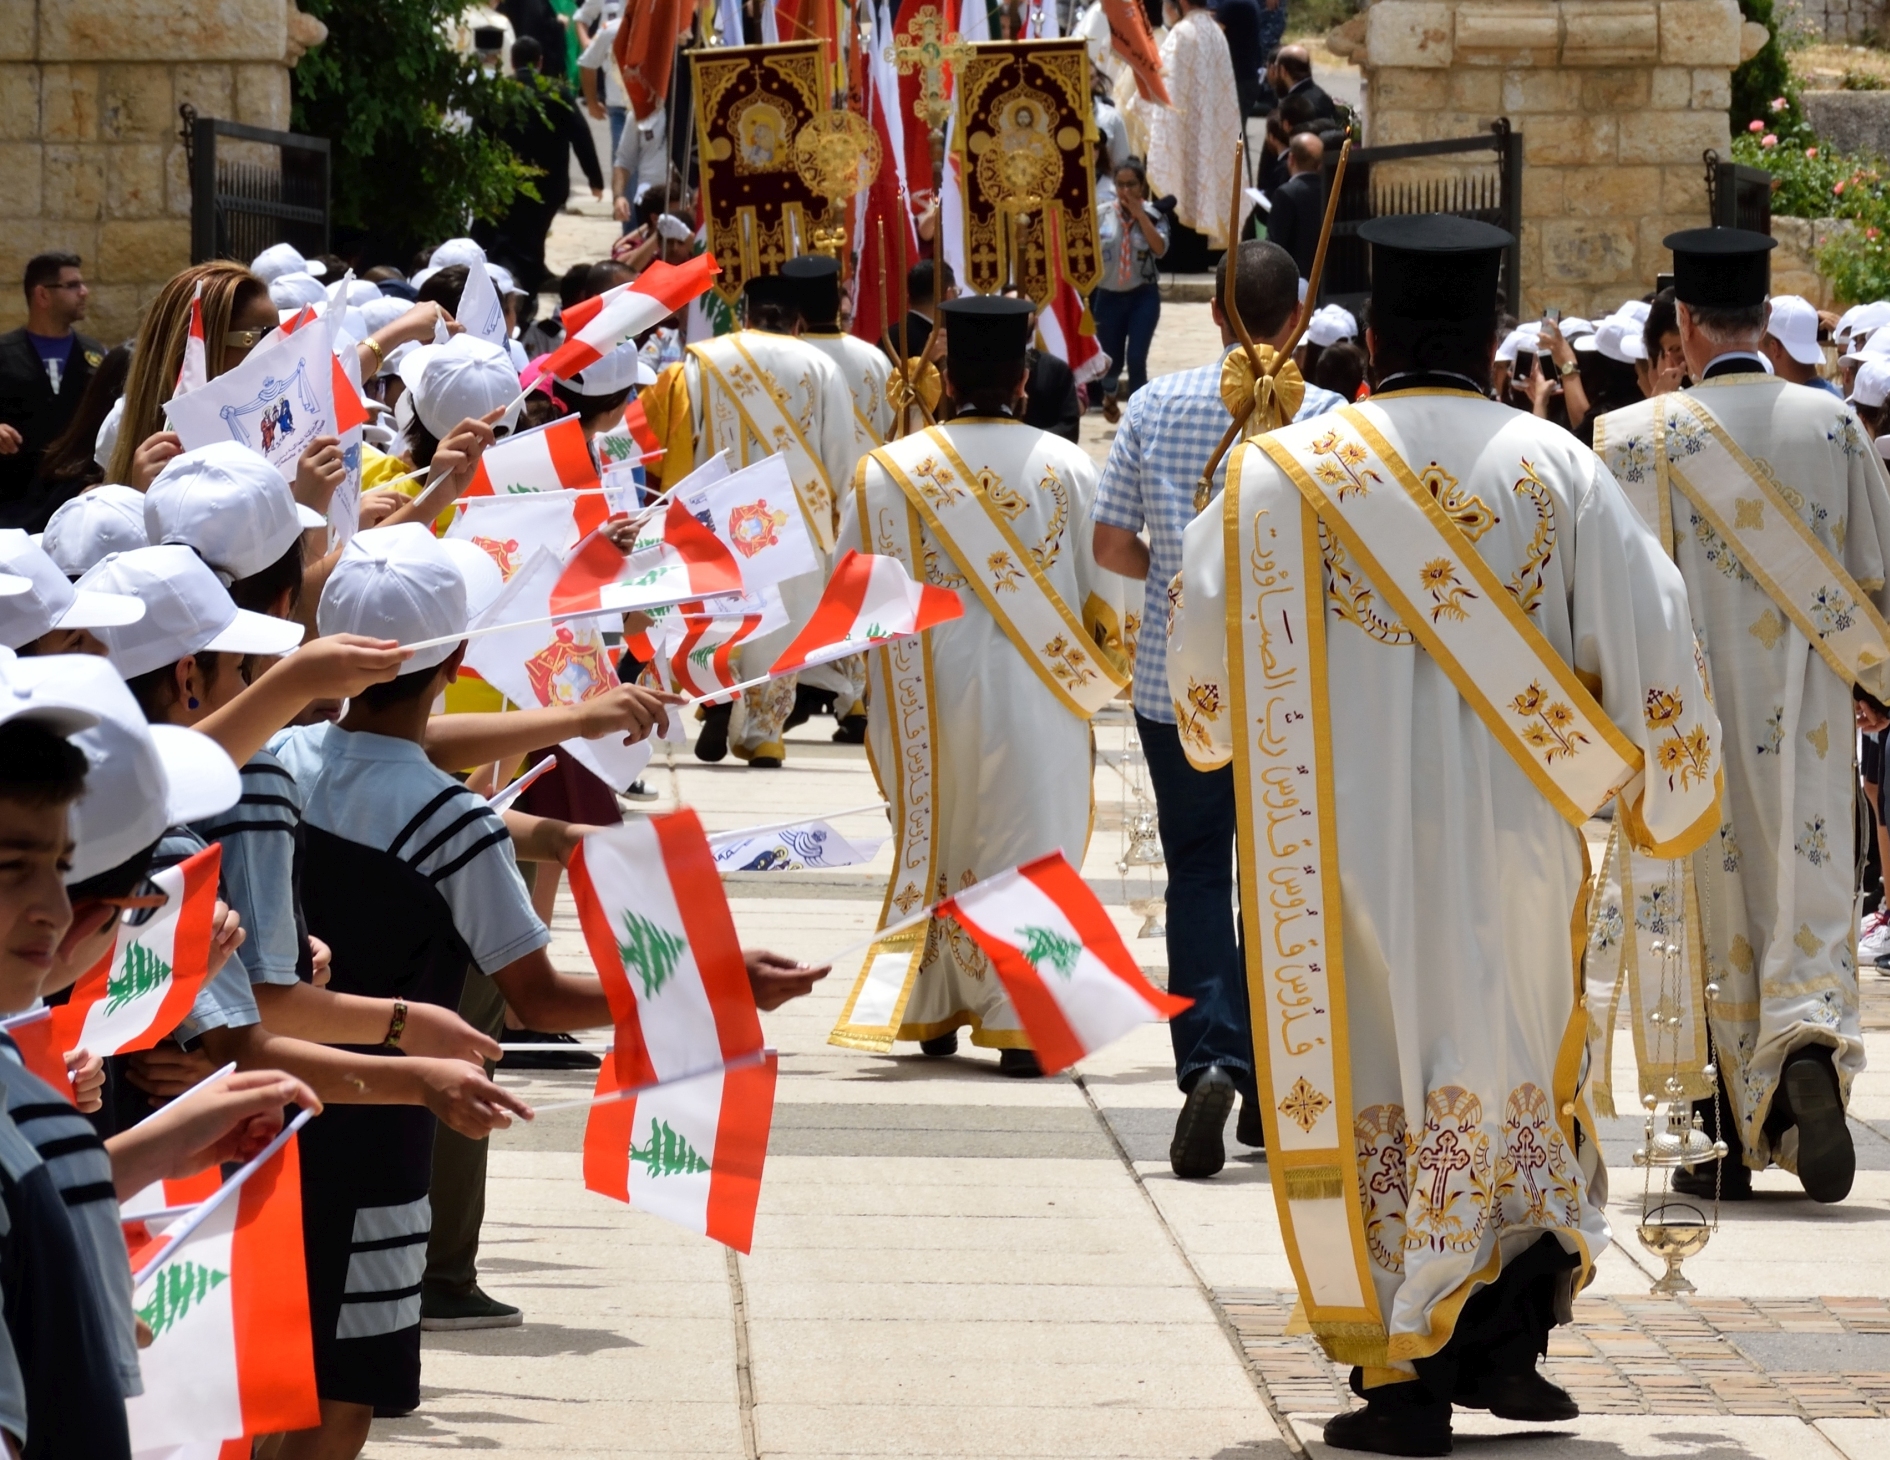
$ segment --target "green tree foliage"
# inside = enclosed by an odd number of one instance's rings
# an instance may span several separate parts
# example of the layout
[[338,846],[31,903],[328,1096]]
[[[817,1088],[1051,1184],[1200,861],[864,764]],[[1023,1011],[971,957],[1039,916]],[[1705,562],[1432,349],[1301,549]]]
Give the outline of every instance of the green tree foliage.
[[[1729,113],[1735,133],[1757,118],[1773,125],[1784,121],[1797,122],[1798,105],[1788,63],[1779,39],[1774,0],[1739,0],[1743,19],[1765,25],[1770,35],[1762,50],[1732,72]],[[1787,103],[1784,116],[1772,110],[1774,100],[1783,97]]]
[[305,54],[293,73],[292,129],[331,139],[332,216],[336,226],[419,244],[465,232],[470,220],[496,221],[519,193],[536,198],[533,173],[496,134],[542,106],[532,89],[505,75],[483,73],[472,55],[455,50],[447,28],[463,12],[463,0],[308,0],[302,8],[329,26],[328,40]]

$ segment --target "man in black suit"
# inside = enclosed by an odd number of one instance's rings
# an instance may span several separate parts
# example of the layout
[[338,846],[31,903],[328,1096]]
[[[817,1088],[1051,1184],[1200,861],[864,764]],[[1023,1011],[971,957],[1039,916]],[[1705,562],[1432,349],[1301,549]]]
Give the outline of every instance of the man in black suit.
[[1338,112],[1330,95],[1313,80],[1311,58],[1304,46],[1296,44],[1281,47],[1267,74],[1268,83],[1280,100],[1269,118],[1260,186],[1269,192],[1284,183],[1288,175],[1286,149],[1291,137],[1303,131],[1314,132],[1333,145],[1339,135]]
[[1287,152],[1289,177],[1269,195],[1272,208],[1267,218],[1267,239],[1285,249],[1293,258],[1301,279],[1308,279],[1322,226],[1325,200],[1322,167],[1324,147],[1318,135],[1304,131],[1291,138]]
[[26,327],[0,335],[0,507],[17,501],[29,490],[45,447],[67,427],[104,352],[99,342],[78,334],[73,326],[85,316],[88,293],[77,254],[50,251],[30,259],[22,282],[27,304]]

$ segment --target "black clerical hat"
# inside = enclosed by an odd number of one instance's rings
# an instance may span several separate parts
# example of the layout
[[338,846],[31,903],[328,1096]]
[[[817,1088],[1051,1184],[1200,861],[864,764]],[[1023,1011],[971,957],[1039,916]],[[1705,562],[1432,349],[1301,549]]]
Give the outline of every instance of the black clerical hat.
[[1769,293],[1769,253],[1777,244],[1771,236],[1747,230],[1727,228],[1702,228],[1676,232],[1662,240],[1673,256],[1675,301],[1692,306],[1736,308],[1763,305]]
[[781,274],[792,289],[794,305],[808,318],[816,320],[831,320],[837,315],[839,304],[839,264],[835,259],[818,254],[801,256],[788,260],[782,267]]
[[791,310],[799,308],[798,290],[793,282],[779,274],[753,275],[745,281],[743,287],[743,297],[750,306],[775,306]]
[[1494,324],[1502,256],[1514,240],[1509,232],[1487,223],[1444,213],[1382,217],[1359,225],[1358,236],[1371,245],[1372,312],[1375,317],[1439,323]]
[[999,364],[1023,360],[1029,340],[1029,321],[1035,307],[1028,300],[992,295],[971,295],[945,301],[939,306],[947,331],[947,363],[963,366]]

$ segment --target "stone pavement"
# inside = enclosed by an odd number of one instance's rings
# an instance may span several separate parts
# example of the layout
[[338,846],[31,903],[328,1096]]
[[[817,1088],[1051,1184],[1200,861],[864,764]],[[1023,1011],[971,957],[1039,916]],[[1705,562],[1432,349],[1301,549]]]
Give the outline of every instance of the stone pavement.
[[[1165,1155],[1178,1100],[1165,1030],[1152,1025],[1084,1063],[1080,1078],[1005,1081],[986,1050],[942,1062],[837,1049],[824,1042],[860,960],[854,955],[811,997],[763,1018],[783,1073],[752,1253],[743,1257],[581,1188],[582,1111],[553,1113],[495,1137],[481,1274],[489,1291],[526,1308],[522,1329],[427,1335],[422,1408],[409,1418],[376,1422],[370,1460],[474,1449],[539,1460],[580,1456],[1101,1456],[1273,1460],[1324,1453],[1318,1423],[1344,1401],[1343,1377],[1305,1339],[1283,1335],[1292,1286],[1262,1159],[1237,1154],[1214,1182],[1177,1183]],[[1890,1454],[1890,1321],[1882,1243],[1890,1207],[1890,1081],[1867,1073],[1855,1101],[1863,1169],[1849,1203],[1815,1209],[1777,1172],[1760,1177],[1761,1199],[1727,1211],[1712,1244],[1686,1267],[1701,1291],[1685,1303],[1647,1297],[1655,1264],[1632,1239],[1640,1182],[1625,1164],[1631,1128],[1608,1132],[1617,1234],[1572,1328],[1558,1331],[1550,1368],[1584,1403],[1583,1420],[1531,1433],[1476,1415],[1459,1420],[1459,1452],[1490,1460],[1607,1460],[1674,1455],[1706,1460],[1858,1460]],[[699,764],[685,752],[651,771],[657,810],[690,804],[712,831],[866,804],[877,797],[862,751],[826,743],[830,720],[794,731],[790,763],[778,773]],[[727,891],[742,940],[808,958],[845,946],[874,924],[889,852],[848,872],[732,876]],[[1096,769],[1097,823],[1084,873],[1153,977],[1166,979],[1163,942],[1135,939],[1142,918],[1127,905],[1161,886],[1159,872],[1120,875],[1126,782],[1106,763]],[[586,1094],[587,1074],[506,1076],[539,1104]],[[589,968],[567,896],[555,921],[553,955],[567,968]],[[1120,758],[1125,730],[1113,714],[1097,730],[1104,760]],[[845,819],[849,830],[878,835],[870,812]],[[1890,1058],[1890,1035],[1869,1035],[1874,1056]]]

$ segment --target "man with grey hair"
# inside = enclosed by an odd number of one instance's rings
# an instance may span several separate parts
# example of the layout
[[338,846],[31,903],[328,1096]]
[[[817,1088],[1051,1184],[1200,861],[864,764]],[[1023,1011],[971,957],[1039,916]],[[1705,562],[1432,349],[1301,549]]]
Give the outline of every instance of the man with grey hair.
[[[1694,385],[1600,417],[1593,444],[1685,577],[1693,623],[1725,730],[1724,821],[1682,876],[1670,863],[1632,861],[1598,889],[1604,920],[1610,896],[1631,916],[1648,893],[1690,878],[1684,906],[1699,909],[1702,934],[1663,939],[1637,960],[1601,959],[1592,941],[1587,962],[1590,1004],[1621,961],[1631,979],[1679,976],[1681,1014],[1637,1035],[1644,1096],[1693,1098],[1710,1134],[1715,1122],[1731,1153],[1674,1174],[1674,1189],[1697,1196],[1749,1197],[1754,1173],[1775,1162],[1796,1174],[1810,1198],[1833,1203],[1849,1193],[1856,1164],[1844,1104],[1863,1060],[1854,947],[1853,691],[1886,698],[1890,482],[1849,404],[1772,374],[1763,355],[1771,237],[1733,229],[1697,229],[1670,235],[1679,343]],[[1641,1035],[1666,1041],[1668,1068],[1650,1068],[1660,1055]],[[1665,712],[1650,696],[1649,726]]]

